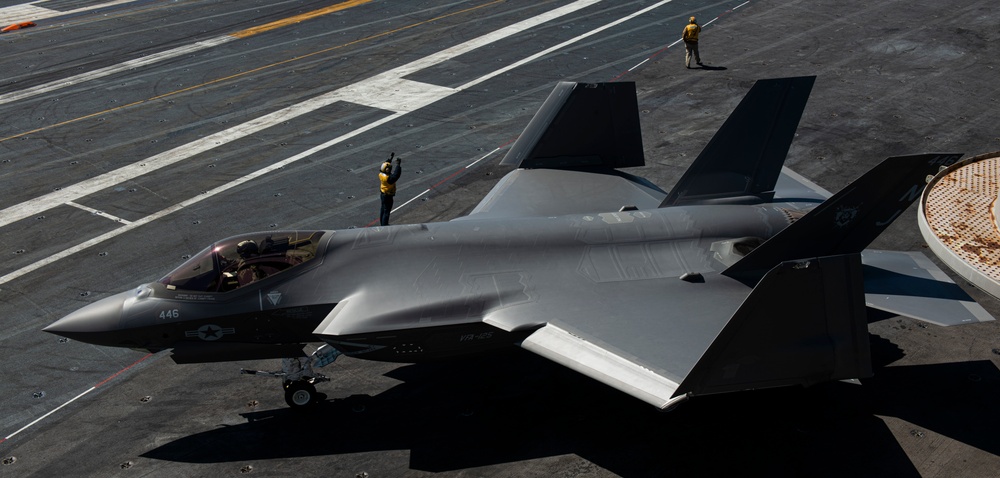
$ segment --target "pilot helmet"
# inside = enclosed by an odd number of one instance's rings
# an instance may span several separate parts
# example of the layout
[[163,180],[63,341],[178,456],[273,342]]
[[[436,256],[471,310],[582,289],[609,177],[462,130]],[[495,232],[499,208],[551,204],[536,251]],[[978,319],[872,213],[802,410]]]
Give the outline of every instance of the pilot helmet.
[[256,243],[252,240],[244,240],[237,244],[236,250],[240,257],[245,258],[252,255],[256,255],[258,252],[258,248]]

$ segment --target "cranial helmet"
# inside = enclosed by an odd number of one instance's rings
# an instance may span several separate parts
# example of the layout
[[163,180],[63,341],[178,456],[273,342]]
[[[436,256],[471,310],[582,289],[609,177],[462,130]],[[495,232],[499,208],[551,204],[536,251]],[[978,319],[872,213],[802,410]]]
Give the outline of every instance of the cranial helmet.
[[258,254],[258,248],[256,243],[252,240],[245,240],[238,243],[237,248],[237,252],[242,258],[246,258]]
[[380,170],[383,174],[384,173],[388,174],[390,172],[391,168],[391,163],[387,161],[382,164]]

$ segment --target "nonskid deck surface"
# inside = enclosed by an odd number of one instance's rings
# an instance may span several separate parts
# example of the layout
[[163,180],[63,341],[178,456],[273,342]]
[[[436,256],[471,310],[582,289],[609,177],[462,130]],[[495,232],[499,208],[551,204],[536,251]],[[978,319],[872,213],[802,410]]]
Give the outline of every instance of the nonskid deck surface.
[[[344,476],[507,475],[709,475],[753,471],[782,475],[987,476],[1000,467],[994,399],[1000,392],[1000,324],[937,328],[899,317],[871,324],[875,376],[859,387],[842,383],[701,398],[666,414],[653,414],[648,405],[521,350],[457,362],[405,365],[342,358],[322,371],[334,380],[318,387],[328,398],[308,417],[287,409],[276,380],[239,376],[239,369],[277,369],[276,361],[175,366],[167,357],[61,341],[39,329],[89,302],[155,280],[215,240],[250,231],[366,227],[378,216],[377,166],[392,151],[404,159],[393,224],[449,220],[469,212],[506,171],[498,162],[557,81],[636,81],[647,166],[628,171],[669,190],[756,79],[808,75],[818,77],[785,165],[834,193],[886,157],[926,151],[963,151],[969,156],[999,149],[992,125],[1000,124],[995,75],[1000,56],[995,8],[970,0],[944,5],[855,2],[665,2],[629,19],[652,2],[515,2],[268,2],[251,8],[239,2],[135,2],[33,20],[37,26],[2,34],[0,101],[0,232],[3,377],[0,386],[0,472],[11,476],[246,473]],[[926,251],[912,208],[877,240],[873,248]],[[679,32],[692,14],[700,18],[703,69],[685,70]],[[1000,302],[967,287],[991,314],[1000,316]],[[337,10],[308,18],[288,19],[338,5]],[[96,2],[57,2],[67,11]],[[467,52],[448,48],[475,41]]]

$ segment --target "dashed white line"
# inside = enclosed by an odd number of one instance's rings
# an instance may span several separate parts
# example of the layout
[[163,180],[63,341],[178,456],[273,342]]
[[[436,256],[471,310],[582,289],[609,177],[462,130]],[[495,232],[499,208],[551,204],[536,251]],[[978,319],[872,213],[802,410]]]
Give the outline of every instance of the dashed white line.
[[79,204],[71,201],[66,203],[67,205],[71,206],[90,212],[95,215],[107,218],[126,225],[131,224],[131,222],[113,215],[106,213],[102,211]]
[[468,169],[497,152],[503,147],[496,148],[478,159],[467,165],[447,178],[441,181],[400,205],[391,210],[391,213],[395,212],[416,200],[434,189],[438,186],[446,182],[455,176],[460,172]]

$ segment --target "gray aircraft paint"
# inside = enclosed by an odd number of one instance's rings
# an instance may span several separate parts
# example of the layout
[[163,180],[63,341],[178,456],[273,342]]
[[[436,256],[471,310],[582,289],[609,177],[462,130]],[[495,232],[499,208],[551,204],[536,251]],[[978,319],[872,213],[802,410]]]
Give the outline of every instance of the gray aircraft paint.
[[[593,128],[585,149],[575,139],[580,127],[588,128],[585,112],[631,119],[636,96],[633,84],[559,85],[510,152],[522,165],[501,181],[467,217],[448,222],[334,231],[280,231],[246,234],[218,242],[161,280],[86,306],[46,328],[50,332],[97,344],[159,350],[171,348],[179,363],[298,356],[303,343],[322,340],[349,355],[367,359],[408,362],[446,358],[518,345],[664,409],[694,395],[867,376],[871,373],[864,306],[911,311],[915,317],[944,325],[992,319],[930,263],[902,253],[865,251],[863,266],[861,251],[916,196],[908,192],[928,173],[957,160],[960,154],[930,154],[890,158],[835,196],[780,168],[812,83],[811,77],[758,82],[710,144],[718,146],[735,139],[742,149],[714,148],[718,155],[703,153],[678,187],[697,185],[698,192],[679,201],[645,180],[613,169],[642,164],[639,134],[618,128]],[[926,293],[880,301],[864,291],[903,290],[919,281]],[[284,245],[252,255],[233,255],[237,244],[247,240]],[[742,124],[762,118],[780,127],[777,137],[757,134]],[[754,152],[754,168],[745,168],[742,150]],[[729,177],[720,189],[707,180],[712,177]],[[927,273],[910,272],[914,263]],[[254,264],[252,277],[242,273]]]

